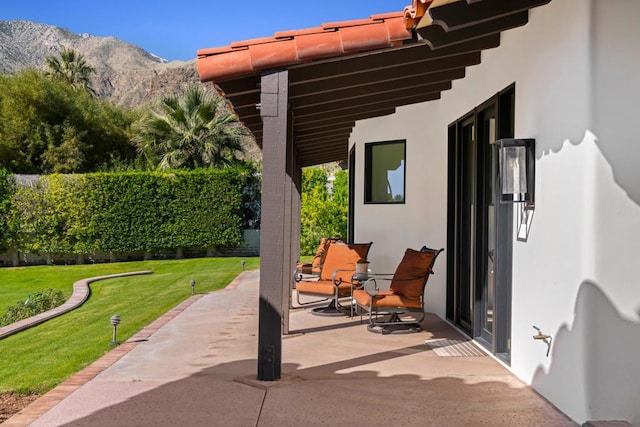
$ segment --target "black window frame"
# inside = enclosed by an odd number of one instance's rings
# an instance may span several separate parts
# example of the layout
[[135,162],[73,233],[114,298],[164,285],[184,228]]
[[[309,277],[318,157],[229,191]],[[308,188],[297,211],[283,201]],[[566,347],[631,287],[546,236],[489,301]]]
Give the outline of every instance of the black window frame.
[[[382,141],[366,143],[364,145],[365,158],[364,169],[364,204],[379,204],[402,205],[406,203],[406,185],[407,161],[406,150],[407,148],[406,139],[398,139],[394,140]],[[402,144],[404,165],[403,172],[403,183],[402,200],[372,201],[372,164],[374,148],[383,145],[390,145],[392,144]]]

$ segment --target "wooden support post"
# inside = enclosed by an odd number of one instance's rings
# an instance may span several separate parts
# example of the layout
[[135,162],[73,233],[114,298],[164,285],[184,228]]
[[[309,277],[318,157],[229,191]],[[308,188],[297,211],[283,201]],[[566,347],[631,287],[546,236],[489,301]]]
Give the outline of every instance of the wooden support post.
[[263,121],[263,174],[261,215],[260,272],[259,328],[258,341],[258,380],[271,381],[280,379],[282,359],[281,355],[283,322],[285,312],[283,308],[286,302],[286,312],[288,316],[288,301],[283,298],[284,283],[289,281],[291,267],[284,269],[290,254],[291,210],[290,193],[291,179],[288,173],[288,152],[287,148],[290,143],[288,120],[288,71],[264,72],[261,81],[261,114]]
[[301,169],[299,165],[296,148],[294,142],[294,134],[293,127],[294,117],[289,113],[288,127],[287,164],[287,187],[285,204],[287,209],[284,234],[285,238],[285,249],[283,269],[290,274],[283,283],[283,334],[289,334],[290,327],[289,318],[289,311],[292,305],[292,284],[291,276],[296,262],[299,258],[300,238],[300,215],[301,193]]
[[[301,209],[301,181],[302,173],[301,169],[298,165],[297,155],[294,144],[291,144],[290,150],[291,164],[291,213],[290,252],[290,265],[289,269],[292,273],[296,262],[300,256],[300,241]],[[289,279],[284,290],[286,298],[286,306],[285,311],[287,314],[284,319],[283,330],[284,335],[288,334],[290,329],[288,312],[292,304],[292,291],[293,283]]]

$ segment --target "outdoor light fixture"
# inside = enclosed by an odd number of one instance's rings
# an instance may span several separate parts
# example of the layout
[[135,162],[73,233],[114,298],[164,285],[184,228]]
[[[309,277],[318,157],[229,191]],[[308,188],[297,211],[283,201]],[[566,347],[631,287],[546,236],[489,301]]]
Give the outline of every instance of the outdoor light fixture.
[[194,279],[191,279],[190,282],[191,287],[192,291],[192,295],[194,295],[195,289],[195,285],[196,283]]
[[533,208],[534,200],[535,168],[535,139],[521,139],[506,138],[495,141],[498,150],[499,168],[499,177],[500,203],[524,203],[526,208]]
[[245,270],[245,266],[246,262],[243,258],[243,260],[241,260],[242,269],[243,271]]
[[110,319],[110,322],[113,327],[113,332],[112,341],[108,344],[112,346],[120,344],[117,340],[117,327],[121,320],[120,316],[116,315],[112,315]]

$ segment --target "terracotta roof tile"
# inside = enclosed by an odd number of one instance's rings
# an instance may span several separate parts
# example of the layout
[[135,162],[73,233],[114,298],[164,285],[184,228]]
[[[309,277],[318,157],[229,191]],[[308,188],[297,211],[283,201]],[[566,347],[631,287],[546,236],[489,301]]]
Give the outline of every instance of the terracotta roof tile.
[[[260,44],[269,43],[276,41],[274,37],[260,37],[262,38],[257,38],[240,41],[232,42],[225,50],[231,50],[244,47],[248,47],[254,45]],[[225,49],[224,47],[220,49]]]
[[324,57],[339,56],[342,52],[342,39],[338,32],[331,32],[333,33],[311,34],[305,37],[299,37],[297,41],[298,57],[300,61],[307,61]]
[[235,42],[225,47],[198,50],[197,68],[201,81],[218,81],[253,74],[262,70],[301,63],[319,59],[376,49],[398,46],[411,37],[411,32],[405,26],[403,12],[374,15],[367,19],[327,23],[320,27],[277,32],[274,36]]
[[381,20],[393,18],[397,16],[398,14],[398,12],[390,12],[388,13],[384,13],[376,14],[371,16],[370,19],[375,20]]
[[321,27],[313,27],[311,28],[310,28],[294,31],[294,35],[307,35],[321,33],[325,32],[325,29]]
[[339,29],[345,27],[352,27],[357,26],[368,25],[375,21],[372,17],[368,19],[363,19],[344,21],[339,21],[328,23],[321,24],[323,29]]
[[432,2],[432,0],[412,0],[412,4],[404,8],[405,24],[406,28],[411,28],[415,27],[420,20],[425,14]]
[[374,15],[368,19],[327,23],[317,27],[276,32],[274,36],[236,42],[224,47],[198,50],[197,68],[202,81],[214,81],[228,99],[232,109],[251,131],[260,147],[265,136],[261,113],[258,107],[262,101],[260,86],[261,72],[268,69],[291,68],[289,77],[293,83],[288,92],[288,104],[296,120],[290,123],[299,165],[307,166],[341,160],[347,157],[349,135],[356,121],[391,114],[400,106],[440,99],[441,92],[451,88],[453,80],[464,78],[466,67],[480,64],[482,50],[499,47],[501,32],[526,24],[529,9],[545,4],[552,0],[406,0],[411,4],[398,13]]

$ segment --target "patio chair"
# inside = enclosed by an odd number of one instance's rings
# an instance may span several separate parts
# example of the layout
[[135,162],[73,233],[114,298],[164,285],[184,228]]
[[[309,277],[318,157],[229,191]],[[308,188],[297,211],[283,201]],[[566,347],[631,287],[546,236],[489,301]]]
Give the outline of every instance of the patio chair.
[[[359,309],[368,311],[369,317],[369,323],[367,327],[369,331],[384,334],[417,332],[422,330],[421,323],[425,318],[424,303],[424,292],[429,276],[434,273],[432,269],[437,257],[444,249],[433,249],[423,246],[421,250],[406,249],[405,253],[394,274],[369,274],[369,278],[360,288],[353,291],[353,301]],[[391,282],[388,290],[381,290],[378,282],[385,280]],[[409,313],[420,313],[418,316]],[[384,317],[379,321],[379,315]]]
[[308,280],[302,279],[296,282],[297,299],[301,306],[309,303],[301,303],[300,296],[305,295],[330,299],[330,303],[325,307],[317,307],[312,310],[313,314],[329,316],[345,314],[345,307],[341,306],[339,302],[340,298],[351,296],[351,283],[356,270],[355,264],[361,259],[366,259],[372,242],[348,244],[340,241],[334,241],[329,244],[323,266],[320,273],[320,277],[316,280]]
[[310,275],[319,277],[326,257],[328,246],[329,248],[330,243],[338,241],[345,241],[341,238],[329,238],[323,237],[317,249],[312,262],[308,263],[297,263],[293,275],[295,281],[297,282],[303,279],[303,275]]

